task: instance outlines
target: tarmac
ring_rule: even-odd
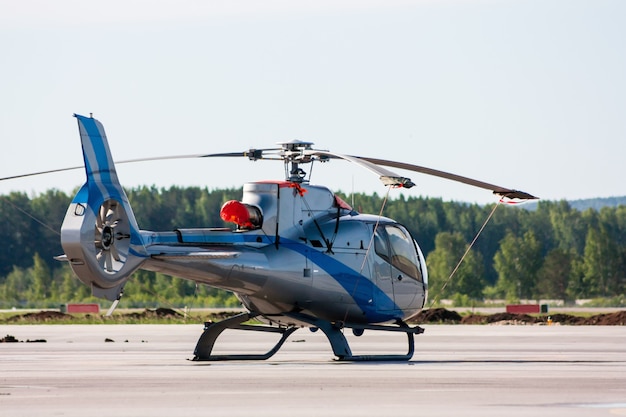
[[[186,416],[299,416],[429,416],[499,417],[506,416],[626,416],[626,326],[555,326],[423,325],[427,332],[416,337],[416,353],[410,362],[351,363],[335,361],[328,343],[322,332],[312,333],[305,329],[296,331],[275,356],[266,361],[189,362],[203,324],[189,325],[0,325],[0,336],[12,335],[21,343],[0,343],[0,415],[9,417],[28,416]],[[270,349],[277,335],[228,330],[218,341],[215,353],[262,353]],[[367,331],[362,337],[348,336],[354,354],[406,353],[406,336]]]

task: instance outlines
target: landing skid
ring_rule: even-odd
[[[297,313],[293,313],[288,316],[322,330],[329,340],[334,354],[339,361],[407,361],[411,359],[414,353],[414,335],[423,333],[424,329],[418,326],[411,327],[403,321],[398,321],[397,326],[387,325],[353,324],[334,323]],[[299,327],[275,327],[264,325],[246,325],[242,323],[259,315],[252,313],[242,313],[216,323],[205,323],[204,331],[197,343],[194,353],[194,361],[259,360],[266,360],[273,356],[282,346],[286,340]],[[353,355],[342,330],[347,327],[359,331],[370,330],[381,331],[402,332],[406,334],[408,339],[408,352],[404,354],[358,355]],[[264,354],[251,354],[213,355],[212,351],[218,337],[227,329],[280,333],[281,337],[274,347]]]
[[[205,323],[204,331],[197,343],[194,353],[193,361],[215,361],[238,360],[266,360],[273,356],[280,348],[289,336],[299,328],[295,327],[273,327],[261,325],[248,325],[240,324],[257,316],[257,314],[249,313],[242,313],[216,323]],[[281,333],[281,337],[277,344],[270,350],[263,354],[245,354],[223,355],[212,355],[212,351],[215,343],[220,334],[227,329],[254,331],[277,333]]]
[[[423,333],[424,329],[418,326],[412,327],[402,321],[398,321],[398,326],[365,324],[350,324],[332,323],[328,321],[298,314],[289,315],[306,322],[322,330],[327,337],[331,345],[333,352],[339,361],[407,361],[411,359],[414,353],[414,335]],[[381,331],[402,332],[406,334],[408,339],[408,352],[405,354],[353,355],[342,330],[345,326],[357,330],[370,330]]]

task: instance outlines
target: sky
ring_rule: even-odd
[[[75,113],[94,116],[104,125],[115,160],[162,156],[244,151],[250,148],[268,148],[293,139],[313,142],[317,148],[339,153],[389,159],[443,170],[509,188],[519,189],[549,200],[626,196],[626,2],[618,0],[412,0],[267,0],[112,0],[104,2],[77,0],[3,0],[0,9],[0,177],[83,165]],[[285,177],[281,162],[251,161],[242,158],[149,162],[117,167],[123,186],[205,186],[210,189],[239,187],[245,182]],[[346,192],[387,193],[377,176],[348,162],[334,161],[313,166],[311,182]],[[498,201],[489,191],[398,170],[418,185],[410,190],[390,190],[390,196],[421,196],[483,204]],[[81,170],[0,182],[0,194],[18,191],[34,195],[55,188],[70,193],[85,181]]]

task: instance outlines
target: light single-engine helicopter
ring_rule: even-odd
[[[159,272],[234,292],[247,311],[216,323],[206,323],[194,351],[194,360],[267,359],[276,353],[291,334],[301,327],[323,330],[337,360],[409,360],[414,354],[414,335],[424,332],[420,326],[409,326],[406,321],[423,308],[428,292],[428,275],[423,253],[407,229],[393,220],[377,215],[360,214],[326,187],[310,184],[301,166],[316,161],[342,159],[362,166],[378,175],[386,186],[411,188],[415,183],[385,167],[409,170],[437,176],[488,189],[503,197],[523,200],[536,198],[530,194],[415,165],[366,157],[342,155],[312,148],[313,143],[298,141],[282,143],[274,149],[254,149],[233,153],[198,155],[202,157],[243,157],[252,160],[281,160],[285,166],[286,179],[278,181],[261,181],[244,184],[242,201],[228,201],[220,211],[221,219],[234,224],[233,228],[198,228],[159,232],[139,229],[128,199],[119,181],[102,123],[92,117],[75,115],[78,121],[87,179],[69,206],[61,230],[61,241],[65,254],[57,259],[68,261],[78,278],[92,289],[93,295],[118,302],[125,284],[136,269]],[[220,335],[226,328],[279,333],[279,340],[269,352],[258,354],[212,354],[213,348]],[[401,332],[408,336],[407,354],[354,355],[343,332],[348,327],[358,337],[366,330]],[[262,325],[244,324],[252,318],[261,319]]]

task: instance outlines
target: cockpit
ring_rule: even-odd
[[[398,225],[385,224],[387,225],[380,225],[375,229],[374,238],[375,253],[403,274],[418,281],[423,281],[418,253],[416,247],[412,238],[406,229]]]

